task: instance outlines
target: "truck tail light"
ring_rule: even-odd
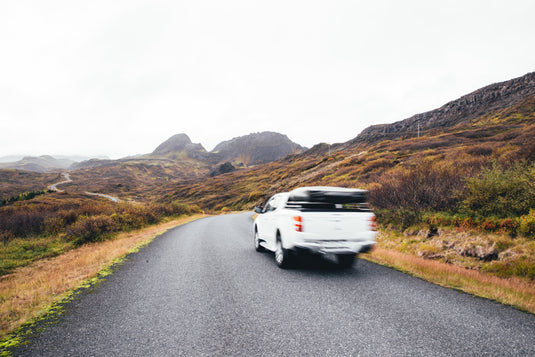
[[[295,230],[298,232],[303,232],[302,216],[295,216],[293,217],[294,221]]]
[[[375,215],[370,218],[370,229],[373,231],[377,231],[377,226],[376,217]]]

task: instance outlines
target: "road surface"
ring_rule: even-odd
[[[49,187],[49,188],[51,191],[64,192],[64,190],[58,189],[57,186],[60,185],[72,182],[68,173],[64,173],[64,176],[65,180],[54,184]]]
[[[141,252],[134,254],[107,279],[65,306],[65,313],[53,324],[31,338],[30,343],[14,350],[14,355],[35,356],[362,356],[525,356],[535,356],[535,316],[486,300],[433,285],[388,268],[360,260],[352,270],[340,270],[331,262],[320,259],[305,259],[295,269],[283,270],[276,267],[272,254],[255,252],[253,244],[251,214],[209,217],[176,228],[157,238]]]
[[[87,192],[86,190],[85,194],[93,196],[97,196],[101,197],[106,198],[116,203],[119,202],[119,199],[116,197],[104,194],[99,193]]]

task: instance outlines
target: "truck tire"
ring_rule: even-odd
[[[291,263],[292,259],[292,255],[290,251],[286,249],[283,248],[282,243],[280,236],[277,236],[276,246],[275,253],[275,260],[278,267],[284,269],[289,267]]]
[[[255,228],[254,238],[255,250],[258,252],[264,252],[265,250],[265,248],[264,247],[260,245],[260,240],[258,234],[258,232]]]
[[[356,254],[337,254],[336,256],[337,258],[338,266],[344,269],[348,269],[352,267],[356,259]]]

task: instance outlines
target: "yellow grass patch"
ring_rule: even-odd
[[[505,279],[445,263],[439,262],[378,247],[368,254],[363,254],[362,257],[373,262],[385,265],[442,286],[459,290],[474,295],[497,301],[520,309],[535,314],[535,283],[515,277]]]
[[[27,322],[42,315],[48,311],[53,304],[60,301],[67,296],[68,292],[81,286],[90,279],[96,277],[98,273],[129,253],[148,243],[158,235],[174,227],[202,217],[204,215],[200,214],[192,216],[175,219],[165,223],[130,232],[124,232],[117,235],[115,239],[86,245],[50,259],[44,259],[28,265],[0,278],[0,339]]]

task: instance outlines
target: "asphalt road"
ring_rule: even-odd
[[[65,312],[58,321],[33,337],[29,344],[13,350],[14,355],[49,356],[293,356],[463,356],[482,355],[505,356],[535,356],[535,316],[489,301],[433,285],[385,267],[359,260],[352,270],[343,271],[327,260],[307,259],[294,269],[282,270],[276,267],[272,253],[256,253],[253,246],[251,214],[241,214],[205,218],[177,228],[159,237],[139,253],[133,255],[112,275],[99,285],[65,306]]]

